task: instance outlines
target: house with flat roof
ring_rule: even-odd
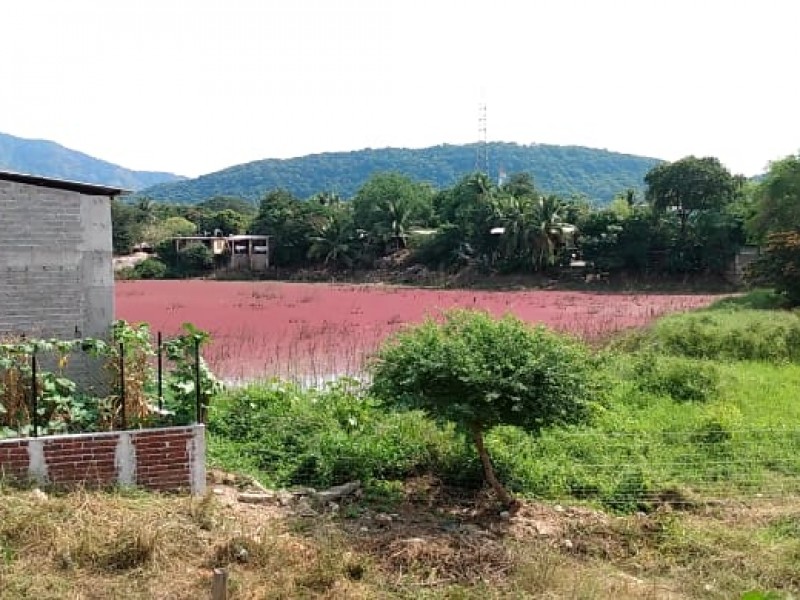
[[[217,236],[188,236],[173,238],[176,253],[193,244],[203,244],[212,252],[219,267],[237,271],[245,271],[264,272],[268,270],[270,259],[270,236],[262,235],[243,235]]]

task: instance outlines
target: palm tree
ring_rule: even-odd
[[[497,198],[494,203],[495,217],[501,225],[500,230],[502,236],[499,248],[500,254],[505,260],[518,264],[528,264],[533,271],[541,270],[555,263],[555,252],[566,225],[561,218],[562,202],[557,196],[534,196],[528,195],[520,196],[504,195]]]
[[[555,263],[557,242],[562,238],[565,224],[560,216],[564,206],[561,200],[557,195],[540,196],[537,206],[538,210],[536,216],[538,224],[534,246],[535,260],[540,270],[546,266],[551,266]]]
[[[157,219],[156,210],[156,206],[152,199],[148,197],[142,197],[137,201],[136,206],[138,213],[138,222],[145,224],[151,224],[155,223]]]
[[[392,199],[386,201],[383,207],[387,217],[387,224],[389,227],[387,242],[396,244],[396,249],[405,249],[407,245],[407,235],[406,231],[410,215],[410,207],[408,202],[401,199]]]
[[[356,241],[352,225],[352,218],[349,212],[341,209],[331,212],[326,218],[317,220],[313,223],[315,234],[310,239],[312,243],[308,251],[308,257],[313,260],[322,260],[324,265],[336,268],[343,266],[348,268],[353,265],[356,246]]]

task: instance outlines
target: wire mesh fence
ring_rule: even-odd
[[[687,422],[684,429],[630,426],[624,431],[613,431],[606,427],[554,428],[535,436],[515,427],[498,427],[486,432],[485,444],[498,479],[521,496],[549,501],[587,503],[622,512],[647,511],[661,504],[685,505],[729,499],[791,497],[800,492],[800,427],[791,422],[770,427],[748,427],[707,417]],[[471,437],[451,426],[440,424],[418,412],[393,411],[376,405],[343,380],[323,390],[309,390],[278,381],[232,392],[209,423],[212,460],[218,465],[255,474],[271,487],[307,486],[320,489],[354,480],[403,482],[425,474],[435,477],[446,487],[476,489],[486,486],[482,465]]]
[[[153,337],[145,328],[118,341],[108,342],[96,339],[64,340],[30,339],[23,335],[0,342],[0,438],[34,436],[58,433],[75,433],[204,422],[207,404],[210,398],[208,380],[210,376],[200,354],[201,336],[180,336],[164,340],[160,332]]]

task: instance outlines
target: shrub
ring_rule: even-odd
[[[226,466],[265,475],[271,485],[283,486],[294,485],[328,486],[354,479],[397,479],[434,469],[457,470],[449,465],[458,460],[463,445],[452,429],[440,429],[420,412],[396,413],[380,409],[374,400],[362,394],[346,379],[320,389],[304,390],[295,385],[276,381],[253,385],[224,394],[210,406],[209,431],[212,437],[211,458],[225,462]]]
[[[495,319],[486,313],[470,311],[453,311],[445,314],[441,322],[429,320],[418,326],[407,329],[388,341],[380,350],[373,365],[372,392],[387,405],[423,410],[435,418],[451,422],[470,435],[476,446],[486,478],[504,504],[511,506],[515,503],[495,475],[484,441],[484,432],[498,425],[516,425],[535,433],[546,427],[584,422],[590,418],[598,386],[593,385],[594,361],[586,349],[575,341],[540,327],[534,329],[513,316]]]
[[[143,279],[159,279],[165,277],[167,270],[167,266],[161,261],[155,258],[148,258],[134,266],[133,271],[134,278]]]
[[[671,355],[705,359],[728,360],[800,361],[800,315],[786,311],[772,311],[745,309],[716,309],[670,316],[661,319],[649,330],[623,341],[620,346],[627,350],[644,349]]]
[[[192,243],[181,249],[178,253],[178,269],[187,274],[197,274],[209,271],[214,267],[214,259],[212,251],[202,243]]]
[[[133,267],[126,266],[126,267],[121,268],[114,271],[114,276],[115,280],[133,280],[138,278],[135,271]]]
[[[745,294],[726,297],[716,301],[708,307],[708,310],[723,310],[727,311],[747,309],[762,310],[772,310],[789,308],[785,297],[777,293],[773,289],[758,288],[752,290]]]
[[[634,367],[634,376],[637,386],[643,391],[658,395],[666,395],[679,402],[705,402],[717,397],[720,381],[720,376],[717,368],[713,363],[689,359],[684,357],[664,356],[648,353],[640,355]]]
[[[620,479],[610,493],[603,497],[603,503],[614,511],[622,513],[628,513],[637,510],[642,510],[646,508],[646,503],[651,492],[650,487],[641,469],[636,468],[623,473]]]
[[[211,250],[201,242],[192,242],[181,248],[180,251],[176,251],[174,239],[167,239],[157,245],[156,250],[159,259],[168,266],[168,272],[179,277],[202,274],[212,269],[214,265],[214,256]]]

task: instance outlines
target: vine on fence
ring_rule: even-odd
[[[190,423],[198,414],[198,409],[205,411],[210,397],[221,390],[221,385],[200,356],[200,348],[211,340],[209,335],[190,324],[184,324],[183,334],[163,344],[162,349],[172,367],[165,374],[167,394],[159,400],[153,361],[158,352],[152,343],[150,327],[145,323],[133,325],[121,320],[112,325],[110,342],[93,338],[66,341],[58,340],[6,340],[0,344],[0,438],[45,434],[100,431],[109,430],[122,425],[129,427]],[[66,375],[69,359],[78,352],[97,361],[96,369],[105,375],[105,389],[91,396],[81,392],[75,382]],[[200,402],[195,392],[199,380]],[[48,357],[43,369],[41,357]]]
[[[166,407],[179,419],[190,419],[196,409],[204,415],[208,407],[208,400],[222,390],[222,384],[213,374],[198,350],[210,341],[210,335],[189,323],[183,323],[184,333],[164,343],[163,347],[167,358],[175,364],[168,382],[168,389],[171,393],[166,399]],[[193,403],[198,397],[197,390],[198,382],[200,403],[196,408]]]

